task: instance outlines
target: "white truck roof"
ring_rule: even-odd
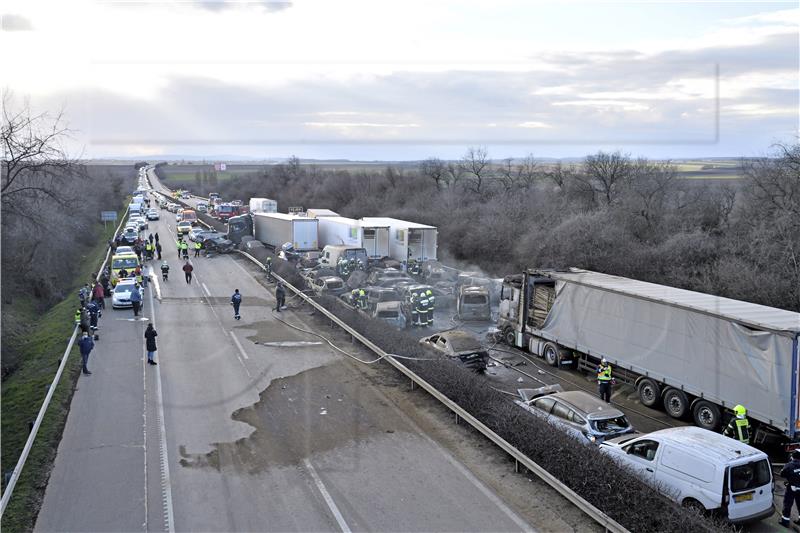
[[[643,435],[643,437],[657,437],[660,442],[671,442],[679,446],[690,449],[694,457],[704,457],[711,460],[729,461],[759,455],[765,455],[760,450],[723,435],[694,426],[686,426],[663,429]]]
[[[755,328],[779,332],[800,333],[800,313],[683,289],[575,268],[571,268],[568,272],[552,271],[542,271],[554,279],[571,282],[655,301],[712,315],[724,317],[736,322]]]
[[[436,229],[436,227],[402,220],[388,217],[365,217],[361,219],[362,223],[362,227],[401,227],[411,229]]]
[[[291,214],[279,213],[274,213],[258,212],[252,215],[257,216],[267,217],[286,220],[317,220],[309,217]]]
[[[335,217],[339,217],[339,214],[331,210],[327,209],[318,209],[310,208],[306,211],[308,218],[324,217],[328,218]]]

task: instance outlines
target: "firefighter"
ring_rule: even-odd
[[[352,289],[350,297],[350,304],[354,306],[358,306],[358,303],[359,289]]]
[[[418,261],[414,259],[410,260],[407,268],[407,272],[412,276],[416,276],[420,275],[420,265]]]
[[[800,513],[800,450],[794,450],[791,455],[791,461],[785,464],[779,475],[785,479],[785,490],[783,502],[783,509],[779,524],[785,527],[790,527],[792,504],[796,505]],[[800,526],[800,518],[794,522]]]
[[[365,310],[367,309],[367,296],[365,291],[362,287],[357,290],[357,302],[360,309]]]
[[[435,297],[431,289],[427,289],[426,293],[428,300],[427,324],[430,328],[433,326],[435,305]]]
[[[428,325],[428,318],[427,320],[429,301],[424,291],[420,291],[418,294],[418,326],[422,327]]]
[[[267,277],[268,282],[272,282],[271,272],[272,270],[272,258],[268,256],[266,260],[266,264],[265,266]]]
[[[749,444],[750,440],[750,424],[746,415],[747,411],[745,407],[740,404],[735,406],[733,410],[735,415],[735,417],[731,419],[728,425],[723,431],[723,435],[736,439],[745,444]]]
[[[410,296],[409,302],[409,306],[411,311],[411,326],[419,326],[419,306],[418,302],[419,298],[418,294],[416,292],[412,292]]]

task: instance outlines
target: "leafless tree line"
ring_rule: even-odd
[[[798,213],[800,147],[789,144],[760,159],[743,160],[744,175],[741,179],[701,180],[683,178],[673,163],[632,157],[627,154],[598,152],[577,163],[548,163],[529,156],[522,159],[491,160],[485,148],[470,148],[458,162],[431,158],[413,166],[390,166],[381,171],[342,171],[301,164],[295,157],[289,162],[219,184],[221,193],[228,198],[268,197],[277,200],[282,209],[288,206],[327,207],[349,217],[392,216],[438,226],[441,259],[475,264],[498,277],[528,267],[580,267],[800,311],[800,217]]]

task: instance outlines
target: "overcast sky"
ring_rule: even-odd
[[[37,109],[64,110],[74,133],[73,146],[87,157],[157,157],[161,154],[230,155],[278,159],[292,154],[312,158],[381,159],[458,158],[468,146],[485,145],[494,158],[526,155],[573,157],[606,148],[659,158],[760,155],[774,142],[798,139],[798,46],[800,15],[797,2],[503,1],[402,1],[184,2],[111,1],[107,2],[4,0],[0,38],[2,86]]]

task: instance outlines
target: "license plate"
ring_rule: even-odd
[[[734,501],[738,503],[738,502],[751,501],[753,498],[753,493],[752,492],[733,496],[734,497]]]

